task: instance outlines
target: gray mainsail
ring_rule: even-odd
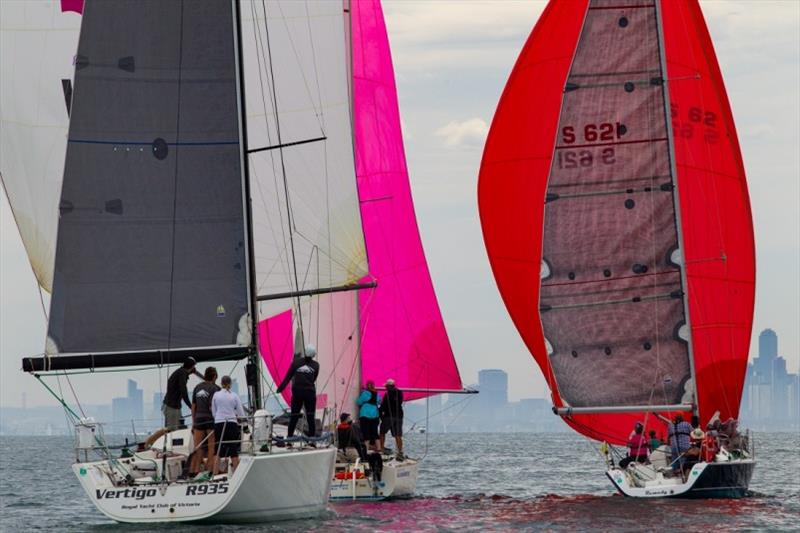
[[[245,355],[253,335],[240,336],[240,321],[246,324],[250,306],[249,274],[235,49],[236,31],[231,1],[142,1],[106,0],[86,3],[78,51],[60,213],[48,337],[48,353],[78,354],[91,353],[95,359],[112,352],[166,352],[178,349],[224,349]]]
[[[691,389],[691,372],[685,324],[684,293],[681,277],[673,178],[670,159],[670,139],[665,110],[663,65],[660,56],[658,15],[654,3],[591,0],[565,89],[552,168],[549,176],[545,213],[540,307],[543,329],[550,348],[550,362],[560,395],[570,407],[674,405],[685,402],[684,392]]]

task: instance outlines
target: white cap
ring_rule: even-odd
[[[386,386],[394,386],[395,384],[395,383],[394,379],[390,379],[392,378],[388,379],[387,379],[385,383]]]
[[[316,357],[317,353],[316,347],[312,344],[308,344],[305,348],[305,357],[313,358]]]

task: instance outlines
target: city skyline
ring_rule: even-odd
[[[509,395],[509,374],[501,368],[479,369],[475,381],[468,386],[477,391],[477,395],[435,395],[426,404],[424,400],[409,402],[405,405],[407,431],[425,427],[431,432],[473,432],[488,431],[511,432],[541,432],[564,431],[568,429],[561,419],[552,415],[550,396],[531,396],[511,399]],[[780,353],[779,335],[768,327],[758,335],[759,354],[748,363],[741,402],[739,419],[743,427],[759,431],[800,429],[800,374],[788,372],[785,358]],[[149,432],[160,426],[163,391],[157,390],[147,396],[136,380],[128,379],[126,383],[126,395],[112,398],[108,404],[95,404],[76,406],[81,413],[105,423],[108,432],[133,433]],[[33,434],[69,434],[71,428],[58,405],[16,407],[4,406],[0,409],[0,434],[19,434],[29,428]],[[278,415],[285,406],[282,400],[275,394],[268,396],[266,404],[269,412]],[[47,415],[30,418],[28,414],[46,411]],[[239,382],[234,378],[233,391],[239,395]],[[27,394],[22,393],[21,403],[25,406]],[[144,401],[145,397],[153,398],[149,404]],[[190,391],[197,382],[191,381]]]

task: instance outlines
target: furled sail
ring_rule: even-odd
[[[7,0],[0,2],[0,176],[27,254],[38,283],[47,292],[52,286],[59,201],[67,142],[67,133],[72,96],[74,64],[80,30],[82,1],[78,4],[56,0],[51,1]]]
[[[373,379],[379,386],[392,377],[399,387],[419,391],[406,393],[406,398],[426,397],[429,391],[461,391],[462,384],[434,291],[417,226],[404,152],[395,81],[388,38],[379,0],[351,1],[353,102],[358,188],[371,275],[379,282],[377,288],[361,290],[359,296],[361,331],[361,363],[363,379]]]
[[[162,354],[189,348],[192,354],[244,355],[253,338],[239,333],[247,330],[250,299],[240,124],[235,22],[231,2],[132,2],[109,0],[85,5],[77,56],[63,184],[59,206],[59,224],[47,348],[49,354],[89,354],[98,363],[107,355],[133,352]],[[137,364],[134,358],[119,364]]]
[[[752,322],[754,271],[753,235],[744,172],[730,109],[702,15],[696,2],[651,2],[590,0],[579,4],[550,2],[519,57],[499,104],[485,148],[479,184],[479,202],[485,241],[498,286],[515,324],[549,382],[555,405],[575,429],[593,438],[624,442],[634,421],[652,410],[682,409],[691,404],[706,418],[719,409],[724,417],[737,415]]]

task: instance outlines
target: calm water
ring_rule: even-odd
[[[753,497],[737,500],[634,500],[615,495],[602,470],[602,463],[588,442],[572,434],[432,435],[428,435],[428,453],[423,463],[416,499],[394,502],[336,504],[323,519],[277,523],[267,526],[224,526],[225,531],[303,531],[313,529],[329,531],[488,531],[546,529],[650,530],[671,531],[682,530],[709,531],[718,527],[755,530],[797,530],[800,523],[800,434],[758,435],[756,442],[757,466],[751,486]],[[102,516],[89,501],[68,468],[73,456],[70,437],[0,437],[0,530],[99,531],[117,529],[128,531],[151,531],[153,527],[118,526]],[[219,531],[220,526],[171,525],[158,528],[169,531]],[[425,449],[425,435],[409,436],[408,450],[421,455]]]

